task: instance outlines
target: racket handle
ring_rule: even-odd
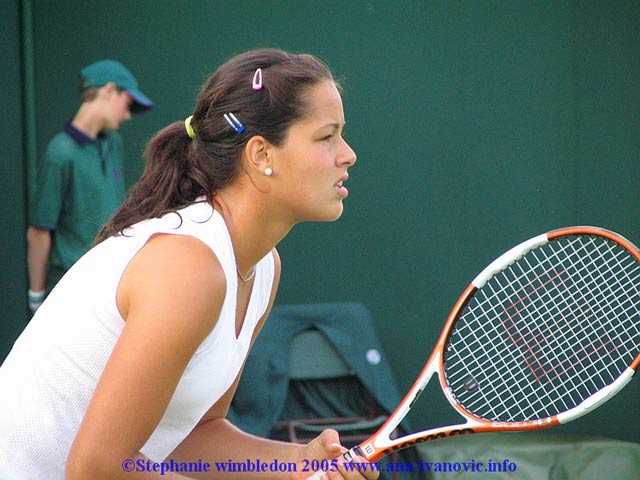
[[[349,463],[353,463],[354,456],[364,456],[359,446],[352,447],[353,448],[341,455],[344,460]],[[306,480],[319,480],[326,473],[322,470],[317,470],[313,475],[309,476]]]

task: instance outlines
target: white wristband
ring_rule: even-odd
[[[35,312],[42,304],[46,296],[46,290],[40,291],[35,292],[29,289],[28,292],[28,300],[30,311]]]
[[[35,299],[40,299],[40,300],[45,296],[46,290],[38,291],[34,291],[30,289],[28,291],[28,295],[30,299],[37,300]]]

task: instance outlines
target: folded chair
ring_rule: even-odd
[[[377,430],[400,400],[398,389],[374,326],[370,312],[361,303],[327,303],[275,306],[250,354],[229,415],[230,420],[245,431],[261,436],[305,444],[326,428],[333,428],[340,433],[341,442],[348,447],[358,444]],[[419,461],[414,450],[406,450],[386,461]],[[397,478],[393,475],[381,475],[381,479]],[[409,431],[405,421],[399,428]],[[402,478],[413,478],[402,473]]]

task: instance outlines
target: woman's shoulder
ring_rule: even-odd
[[[190,235],[168,234],[160,232],[151,236],[144,246],[136,256],[140,262],[144,263],[153,271],[164,271],[168,274],[189,274],[193,276],[200,276],[223,271],[217,256],[202,239]]]
[[[225,297],[227,285],[224,271],[214,252],[204,243],[197,238],[185,235],[175,235],[157,234],[152,237],[130,262],[123,276],[118,292],[118,304],[124,310],[137,301],[144,300],[146,304],[165,305],[164,308],[193,309],[205,311],[214,311],[220,308]]]

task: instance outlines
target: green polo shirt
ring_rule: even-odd
[[[52,248],[49,261],[49,268],[66,271],[90,248],[99,230],[110,218],[123,201],[125,192],[122,137],[116,131],[102,131],[97,139],[92,139],[68,122],[63,131],[55,136],[48,145],[38,178],[38,186],[30,210],[30,225],[52,231]]]

